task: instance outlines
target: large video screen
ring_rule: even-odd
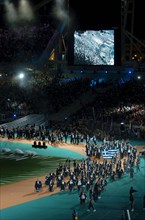
[[[74,64],[77,65],[114,65],[115,63],[115,58],[114,54],[115,48],[115,43],[114,30],[88,30],[82,31],[76,30],[78,31],[74,31]]]

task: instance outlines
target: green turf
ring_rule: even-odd
[[[25,179],[30,178],[36,177],[49,174],[51,172],[55,172],[56,170],[56,168],[60,162],[63,164],[64,164],[66,160],[65,158],[52,157],[46,156],[48,157],[41,156],[38,158],[34,158],[30,157],[26,159],[16,161],[16,159],[11,159],[5,156],[4,156],[0,158],[1,162],[0,171],[0,185],[8,184],[14,182],[20,181]]]

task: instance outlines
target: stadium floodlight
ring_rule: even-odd
[[[19,73],[18,77],[19,79],[23,79],[25,77],[24,73]]]

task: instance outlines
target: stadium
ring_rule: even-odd
[[[70,0],[0,0],[0,138],[0,159],[1,163],[0,206],[1,211],[0,216],[1,220],[43,220],[47,219],[58,220],[67,220],[71,219],[84,220],[92,219],[107,220],[144,220],[145,212],[145,105],[145,39],[143,28],[139,28],[139,21],[144,26],[144,8],[141,1],[133,0],[103,1],[96,5],[94,1]],[[134,191],[130,193],[132,186]]]

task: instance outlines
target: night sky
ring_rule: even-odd
[[[119,0],[108,0],[110,1],[103,0],[99,1],[97,6],[97,2],[93,0],[86,1],[80,0],[70,0],[70,5],[75,14],[75,21],[77,24],[77,20],[76,18],[78,18],[78,26],[81,26],[85,28],[85,25],[89,27],[94,27],[98,28],[100,26],[118,26],[121,24],[121,1]],[[144,39],[145,41],[145,0],[132,0],[135,1],[134,25],[134,36],[140,39]],[[128,22],[130,18],[128,15]]]
[[[134,32],[135,30],[134,35],[140,39],[144,39],[145,41],[145,1],[143,0],[135,0],[135,17],[134,30]]]

